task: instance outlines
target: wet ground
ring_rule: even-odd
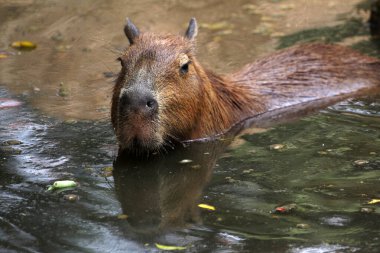
[[[186,252],[378,252],[380,245],[380,210],[378,204],[368,204],[380,197],[380,97],[376,96],[347,101],[292,123],[284,123],[268,129],[251,129],[239,137],[204,143],[194,143],[170,153],[163,159],[152,159],[148,164],[117,157],[117,146],[109,120],[109,102],[114,73],[118,71],[117,55],[127,45],[121,29],[127,15],[142,29],[167,32],[183,32],[189,17],[196,16],[201,26],[198,43],[200,60],[218,72],[229,71],[273,50],[301,41],[330,41],[355,47],[365,53],[380,56],[377,41],[370,38],[365,20],[369,14],[354,7],[362,1],[345,1],[345,5],[337,1],[164,1],[159,5],[146,1],[21,1],[3,1],[0,5],[0,53],[7,56],[0,61],[0,252],[159,252],[156,244],[182,246]],[[80,186],[63,191],[46,191],[55,180],[75,180]],[[30,40],[37,44],[37,49],[28,52],[11,49],[8,44],[17,40]],[[206,208],[200,208],[197,204],[207,204]]]

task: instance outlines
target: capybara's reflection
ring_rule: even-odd
[[[166,229],[182,227],[189,223],[201,223],[199,204],[201,200],[203,190],[209,181],[217,158],[229,143],[229,140],[216,140],[210,142],[194,143],[178,147],[168,154],[155,156],[148,159],[136,159],[124,154],[120,154],[114,164],[114,178],[116,194],[121,204],[123,213],[128,216],[127,220],[131,226],[138,230],[149,231],[161,231]]]

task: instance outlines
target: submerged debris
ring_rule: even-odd
[[[4,141],[2,144],[3,146],[7,146],[18,145],[23,144],[21,141],[17,140],[6,140],[8,141]]]
[[[70,201],[71,202],[75,202],[79,200],[79,196],[74,194],[67,194],[63,196],[64,200]]]
[[[0,146],[0,152],[2,152],[8,155],[18,155],[22,153],[23,152],[19,149],[14,148],[9,146]]]

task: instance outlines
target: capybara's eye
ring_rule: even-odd
[[[189,70],[189,66],[190,62],[188,62],[184,64],[180,67],[180,73],[182,74],[186,74]]]

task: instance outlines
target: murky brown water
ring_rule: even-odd
[[[165,0],[158,4],[154,1],[122,1],[118,0],[104,1],[93,0],[89,1],[36,1],[30,0],[6,1],[0,2],[0,49],[17,54],[0,61],[0,83],[5,86],[14,94],[24,94],[35,108],[49,115],[65,119],[109,119],[110,95],[114,79],[105,77],[105,72],[118,73],[119,65],[115,60],[128,44],[122,30],[125,18],[129,17],[144,31],[183,33],[190,17],[196,17],[201,26],[198,41],[198,57],[208,67],[219,72],[231,71],[260,56],[274,50],[276,43],[276,37],[304,29],[341,23],[339,16],[349,17],[357,14],[353,7],[361,0],[350,0],[341,5],[338,1],[325,0],[251,1],[246,0],[228,1],[209,0],[201,1]],[[17,52],[9,47],[10,43],[18,40],[29,40],[37,44],[37,49],[30,52]]]

